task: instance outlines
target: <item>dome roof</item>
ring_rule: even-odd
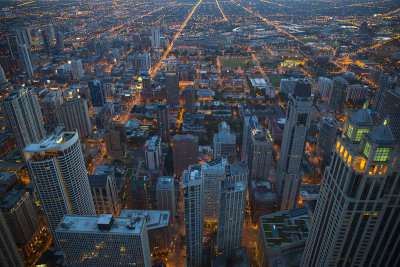
[[[356,113],[352,115],[350,121],[354,124],[360,126],[373,126],[373,121],[367,109],[361,109],[356,112]]]
[[[371,131],[368,135],[372,140],[378,144],[383,145],[388,145],[393,144],[395,140],[393,135],[388,125],[386,125],[382,124]]]

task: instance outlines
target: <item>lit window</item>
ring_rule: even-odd
[[[385,174],[387,170],[387,166],[385,165],[381,165],[379,173],[380,175],[384,175]]]
[[[349,139],[350,139],[353,131],[353,127],[354,126],[350,125],[349,124],[348,129],[346,134]]]
[[[390,148],[377,148],[377,149],[374,156],[374,161],[382,162],[387,161],[390,152]]]
[[[358,129],[355,137],[355,142],[359,142],[361,139],[363,133],[368,133],[369,131],[369,129]]]
[[[352,157],[350,154],[347,161],[348,166],[352,165],[351,164]]]
[[[340,146],[340,142],[338,141],[336,146],[336,150],[339,151]]]
[[[363,154],[368,158],[370,153],[371,147],[370,143],[368,142],[367,141],[364,147]]]
[[[344,146],[341,146],[339,154],[342,156],[343,150],[344,150]]]

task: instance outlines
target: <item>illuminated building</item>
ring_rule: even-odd
[[[46,94],[45,98],[41,101],[41,104],[45,121],[45,123],[50,125],[55,126],[61,122],[61,119],[60,108],[63,103],[63,99],[62,92],[61,90],[53,90]]]
[[[199,137],[195,136],[189,134],[187,135],[175,135],[173,138],[173,152],[174,172],[175,176],[181,176],[184,170],[188,168],[191,165],[198,163],[199,145]]]
[[[161,48],[160,39],[160,29],[159,27],[155,27],[151,29],[151,44],[153,49],[156,49]]]
[[[24,149],[24,154],[28,165],[31,178],[35,183],[46,218],[54,238],[56,237],[55,232],[58,225],[64,216],[68,214],[89,215],[95,215],[95,211],[84,160],[77,132],[62,132],[58,129],[38,143],[32,143]]]
[[[82,98],[74,98],[62,104],[60,108],[61,120],[65,125],[67,131],[73,131],[77,130],[80,138],[86,138],[92,131],[89,113],[88,109],[87,100]]]
[[[218,129],[218,133],[215,133],[213,139],[213,158],[215,159],[221,157],[226,157],[230,163],[237,161],[236,150],[236,136],[234,133],[230,133],[230,126],[225,122],[223,122],[219,124]]]
[[[122,217],[114,217],[110,214],[105,214],[98,216],[88,216],[66,215],[62,220],[57,228],[56,232],[67,266],[116,266],[120,265],[125,266],[151,267],[151,259],[148,235],[148,231],[146,225],[146,219],[144,216]]]
[[[20,267],[24,266],[21,256],[15,243],[5,219],[3,216],[2,212],[0,210],[0,265],[4,267]]]
[[[361,109],[346,120],[342,137],[337,139],[331,164],[325,171],[311,229],[303,257],[301,266],[338,266],[342,265],[355,266],[397,266],[400,260],[399,248],[400,244],[399,238],[400,230],[398,226],[400,218],[399,208],[400,198],[400,182],[398,152],[398,147],[394,144],[395,140],[390,129],[386,123],[374,128],[367,109]]]
[[[88,177],[90,188],[94,203],[97,215],[106,214],[111,214],[115,216],[119,215],[121,209],[118,194],[117,187],[114,174],[99,174],[95,175],[89,175]]]
[[[302,173],[300,167],[300,165],[305,146],[307,132],[311,122],[312,105],[311,84],[307,81],[300,80],[297,84],[294,90],[294,93],[289,95],[289,99],[286,117],[286,123],[284,129],[280,154],[277,170],[276,185],[276,191],[281,204],[280,210],[283,210],[295,208],[298,199],[302,178]]]
[[[218,217],[217,236],[217,254],[229,257],[234,250],[241,247],[245,210],[246,206],[247,186],[242,182],[237,182],[223,181],[220,183]]]
[[[13,89],[3,101],[6,117],[9,123],[11,130],[14,135],[18,147],[21,152],[28,145],[33,142],[39,142],[46,134],[43,124],[42,116],[38,99],[33,90],[25,88],[18,89]]]

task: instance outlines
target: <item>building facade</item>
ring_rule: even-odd
[[[191,165],[198,163],[199,145],[199,137],[188,134],[189,135],[175,135],[173,138],[173,151],[174,173],[175,176],[181,176],[184,170],[185,170]]]
[[[121,204],[119,200],[115,177],[113,174],[108,175],[106,174],[100,174],[98,175],[89,175],[88,178],[91,192],[94,204],[96,210],[96,214],[99,216],[102,214],[111,214],[118,217],[121,210]]]
[[[89,136],[92,132],[92,128],[88,109],[87,100],[80,98],[76,98],[68,101],[62,104],[60,108],[61,121],[63,122],[65,126],[67,131],[73,131],[77,130],[80,138],[85,138]]]
[[[213,158],[215,159],[221,157],[225,157],[228,159],[229,163],[233,163],[237,161],[236,148],[236,136],[235,134],[230,132],[230,127],[226,122],[222,122],[219,126],[218,129],[218,133],[215,133],[213,139]]]

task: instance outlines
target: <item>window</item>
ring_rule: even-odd
[[[371,147],[370,143],[368,142],[367,141],[364,147],[363,153],[366,157],[367,158],[368,158],[370,153]]]
[[[358,129],[355,137],[355,142],[360,142],[361,138],[363,133],[368,133],[369,131],[369,129]]]
[[[347,133],[346,134],[349,139],[350,139],[353,131],[353,126],[351,125],[349,125],[347,131]]]
[[[389,156],[390,150],[390,148],[377,148],[374,157],[374,161],[383,162],[387,160]]]

